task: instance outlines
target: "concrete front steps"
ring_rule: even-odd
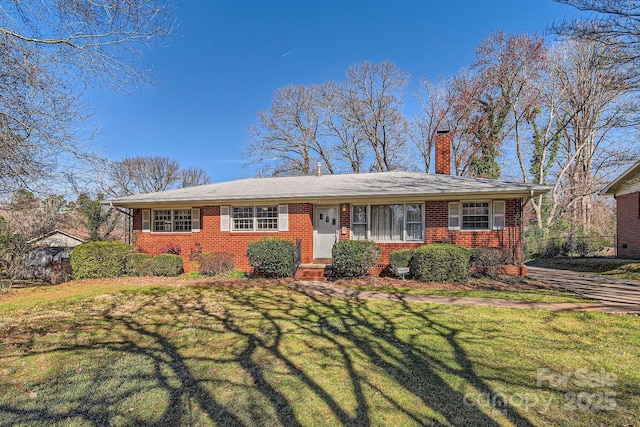
[[[330,276],[332,271],[331,264],[327,262],[313,262],[315,263],[304,264],[300,264],[297,270],[295,278],[300,280],[307,281],[325,281]]]

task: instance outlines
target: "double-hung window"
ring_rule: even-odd
[[[182,209],[146,209],[142,210],[142,232],[188,232],[199,231],[200,225],[200,208],[184,208]]]
[[[488,201],[452,202],[449,203],[448,212],[448,222],[450,230],[501,230],[505,228],[505,201],[501,200],[492,202]]]
[[[232,207],[232,229],[235,231],[278,231],[278,206],[245,206],[241,207]]]
[[[351,237],[354,240],[368,239],[376,241],[424,241],[424,223],[423,204],[381,204],[379,205],[356,205],[352,206]]]

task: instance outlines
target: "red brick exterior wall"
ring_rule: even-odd
[[[295,242],[297,238],[302,238],[302,263],[313,263],[313,205],[306,203],[301,204],[289,204],[289,230],[285,232],[220,232],[220,206],[201,206],[201,231],[193,233],[154,233],[142,232],[142,214],[140,209],[135,209],[133,214],[134,246],[139,250],[155,256],[161,252],[168,244],[179,245],[182,250],[181,254],[187,266],[191,254],[200,250],[210,252],[228,252],[234,254],[235,267],[246,271],[250,269],[246,255],[249,244],[267,237],[277,237]],[[517,266],[521,264],[521,199],[506,200],[505,230],[493,231],[449,231],[448,226],[448,203],[443,201],[429,201],[425,203],[425,243],[446,242],[468,247],[490,246],[512,249]],[[424,243],[379,243],[382,250],[380,269],[388,264],[390,253],[396,249],[417,248]],[[351,208],[349,204],[344,203],[339,205],[340,213],[340,226],[346,228],[345,234],[340,233],[340,239],[350,239],[350,216]]]
[[[635,192],[629,194],[621,195],[616,197],[617,211],[617,256],[621,258],[632,259],[640,259],[640,193]]]
[[[169,243],[181,246],[181,255],[185,262],[185,267],[190,259],[190,254],[197,251],[201,247],[202,251],[209,252],[228,252],[234,254],[234,267],[247,271],[251,270],[245,253],[250,243],[261,240],[266,237],[276,237],[289,240],[295,243],[297,238],[302,238],[302,263],[312,262],[313,250],[313,204],[289,204],[289,226],[287,232],[220,232],[220,206],[206,206],[201,208],[201,231],[192,233],[154,233],[142,232],[142,214],[140,209],[135,209],[133,225],[134,235],[134,244],[137,249],[155,256],[161,252]]]
[[[425,210],[425,243],[446,242],[469,248],[484,247],[498,247],[510,249],[513,255],[515,264],[518,265],[522,264],[521,238],[521,222],[522,214],[521,199],[511,199],[505,201],[505,230],[474,231],[454,230],[448,230],[448,202],[444,201],[427,202]]]

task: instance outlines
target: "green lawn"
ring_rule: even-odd
[[[550,259],[541,259],[533,260],[527,263],[528,265],[569,270],[612,277],[627,280],[640,281],[640,263],[636,261],[632,260],[597,258]]]
[[[560,289],[511,290],[458,290],[436,289],[406,288],[395,286],[384,287],[378,286],[365,286],[355,285],[353,286],[345,286],[350,289],[359,290],[385,292],[397,294],[416,295],[443,296],[473,298],[489,298],[509,300],[529,301],[553,303],[585,303],[598,302],[595,300],[585,298],[573,292]]]
[[[43,288],[17,290],[0,297],[0,425],[229,425],[233,426],[446,425],[631,425],[640,419],[640,321],[639,317],[580,312],[560,312],[335,299],[295,292],[283,285],[237,289],[166,281],[167,285],[139,285],[117,281],[73,283]]]

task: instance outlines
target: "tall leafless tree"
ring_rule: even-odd
[[[79,122],[86,118],[80,92],[84,86],[100,85],[116,90],[124,90],[130,85],[147,81],[147,71],[137,65],[137,59],[145,48],[161,40],[170,32],[169,11],[163,3],[152,0],[98,0],[89,2],[44,0],[35,2],[9,0],[2,3],[0,10],[0,194],[7,194],[17,188],[32,187],[39,180],[68,165],[70,160],[92,157],[93,153],[88,144],[75,131]]]
[[[320,159],[330,174],[334,172],[328,146],[323,143],[320,133],[322,114],[319,98],[319,88],[315,86],[296,85],[283,88],[278,90],[269,111],[262,111],[259,115],[259,124],[249,129],[253,139],[246,151],[247,162],[262,165],[266,173],[272,175],[309,175],[314,167],[313,160]]]
[[[162,191],[169,189],[186,187],[205,184],[209,182],[209,178],[206,172],[200,168],[192,167],[182,169],[178,161],[160,156],[148,157],[138,156],[111,163],[105,172],[106,180],[102,185],[102,191],[111,196],[123,196]]]
[[[347,69],[345,82],[328,82],[318,86],[291,86],[278,90],[269,111],[263,111],[258,115],[259,123],[249,129],[253,138],[245,153],[248,163],[260,165],[265,173],[279,175],[313,174],[315,162],[320,161],[329,174],[344,171],[382,171],[406,168],[408,154],[406,144],[407,123],[402,113],[403,94],[407,81],[407,75],[389,62],[374,64],[366,62]]]
[[[589,41],[611,49],[603,49],[601,54],[610,55],[606,60],[619,66],[625,66],[628,72],[633,73],[632,86],[637,89],[640,84],[640,33],[640,5],[637,1],[629,0],[554,0],[560,3],[566,4],[586,12],[592,12],[589,16],[559,23],[552,26],[552,30],[569,38]]]

